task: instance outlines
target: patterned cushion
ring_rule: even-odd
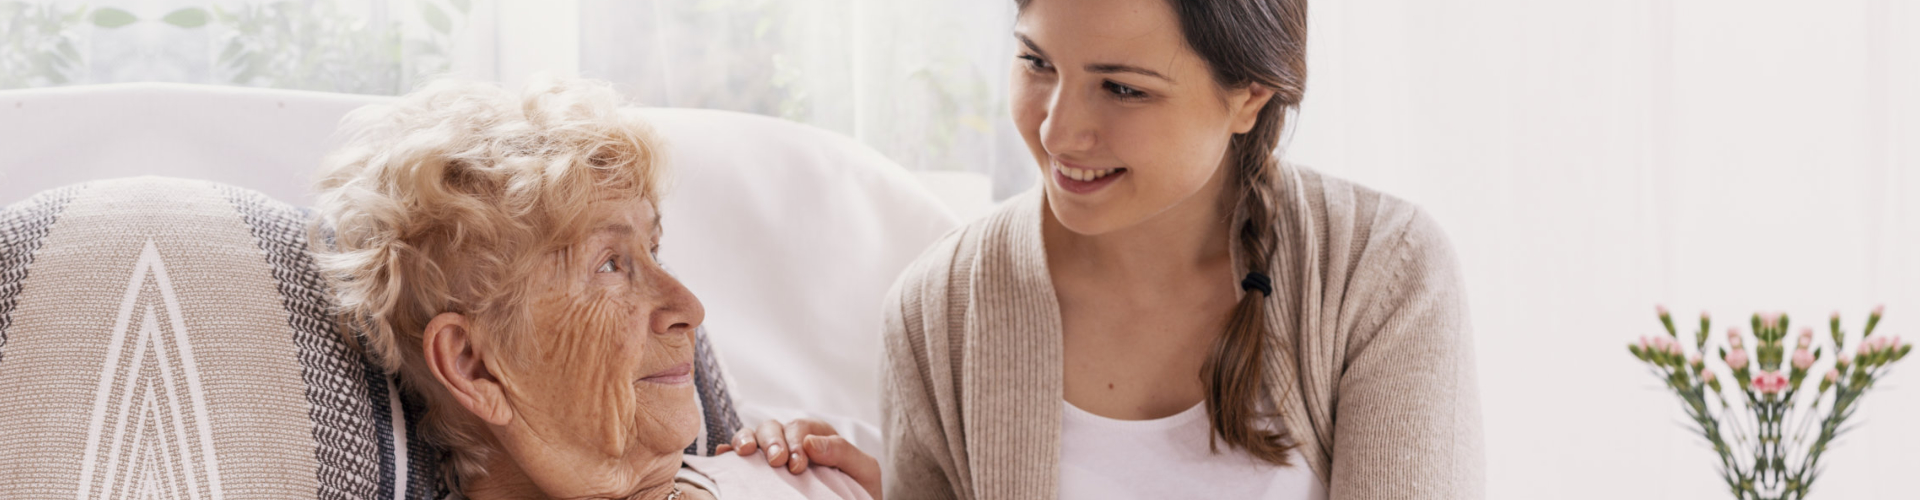
[[[12,497],[330,498],[438,498],[446,493],[438,468],[444,452],[412,436],[424,408],[374,365],[347,346],[330,315],[332,304],[314,265],[308,234],[313,215],[250,191],[207,182],[145,177],[89,183],[53,190],[0,210],[0,493]],[[698,344],[698,387],[707,425],[689,452],[708,453],[740,426],[713,352],[702,331]]]

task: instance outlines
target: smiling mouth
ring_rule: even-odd
[[[1085,182],[1094,181],[1125,170],[1124,168],[1094,169],[1085,169],[1068,166],[1064,163],[1056,163],[1057,167],[1062,175],[1070,179]]]
[[[640,381],[663,385],[680,385],[690,383],[693,371],[690,363],[683,362],[642,378]]]
[[[1128,173],[1128,169],[1122,168],[1090,169],[1075,166],[1057,159],[1052,162],[1054,184],[1068,192],[1083,195],[1091,194],[1111,184]]]

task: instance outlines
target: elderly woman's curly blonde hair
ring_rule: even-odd
[[[455,451],[451,461],[456,479],[479,475],[489,453],[484,427],[465,413],[428,370],[423,351],[423,330],[437,314],[454,311],[475,319],[475,342],[491,343],[508,355],[533,351],[522,348],[532,335],[525,287],[545,257],[583,238],[590,204],[608,200],[655,199],[661,161],[656,138],[604,81],[541,79],[516,95],[495,85],[451,80],[437,81],[393,103],[356,110],[343,123],[345,142],[324,160],[319,183],[321,216],[334,228],[335,251],[319,259],[336,297],[343,321],[359,338],[348,338],[428,403],[423,420],[426,437]]]

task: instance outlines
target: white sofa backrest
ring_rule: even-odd
[[[291,205],[310,206],[314,200],[310,188],[320,157],[332,146],[330,139],[340,118],[351,109],[391,98],[374,96],[160,83],[137,83],[0,91],[0,177],[0,204],[11,204],[41,190],[90,180],[147,175],[209,180],[254,189]]]
[[[707,324],[744,404],[787,408],[876,422],[882,297],[899,271],[927,245],[957,224],[953,214],[899,166],[849,138],[812,127],[755,115],[692,109],[642,109],[668,144],[674,179],[663,208],[663,259],[706,304]],[[338,119],[352,109],[390,99],[385,97],[175,84],[118,84],[0,92],[0,205],[11,204],[41,190],[89,180],[142,175],[157,175],[210,180],[253,189],[293,205],[312,205],[311,179],[322,155],[331,148]]]

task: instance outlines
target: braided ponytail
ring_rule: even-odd
[[[1260,111],[1253,129],[1233,137],[1224,168],[1232,168],[1231,191],[1221,200],[1232,204],[1224,213],[1237,214],[1234,232],[1250,281],[1266,281],[1271,274],[1278,242],[1280,165],[1275,155],[1288,110],[1297,107],[1303,97],[1305,76],[1306,0],[1172,1],[1189,45],[1209,63],[1217,83],[1226,88],[1241,88],[1254,83],[1270,88],[1275,93]],[[1219,440],[1275,465],[1287,465],[1293,444],[1286,429],[1266,430],[1259,423],[1266,416],[1259,410],[1265,397],[1268,362],[1287,346],[1277,345],[1268,327],[1268,297],[1271,287],[1248,284],[1201,371],[1212,434],[1209,445],[1217,450]]]
[[[1230,315],[1225,331],[1217,340],[1201,371],[1206,395],[1205,403],[1213,432],[1209,445],[1217,451],[1218,440],[1244,450],[1254,457],[1276,465],[1288,465],[1288,453],[1292,448],[1286,430],[1274,431],[1262,429],[1258,422],[1263,416],[1259,410],[1265,391],[1267,363],[1276,350],[1267,325],[1267,300],[1270,288],[1243,283],[1244,293]],[[1279,166],[1269,155],[1254,161],[1242,161],[1233,166],[1240,196],[1232,197],[1241,216],[1235,231],[1249,281],[1269,279],[1277,240],[1275,232],[1279,215],[1273,208],[1278,194],[1274,179]]]

